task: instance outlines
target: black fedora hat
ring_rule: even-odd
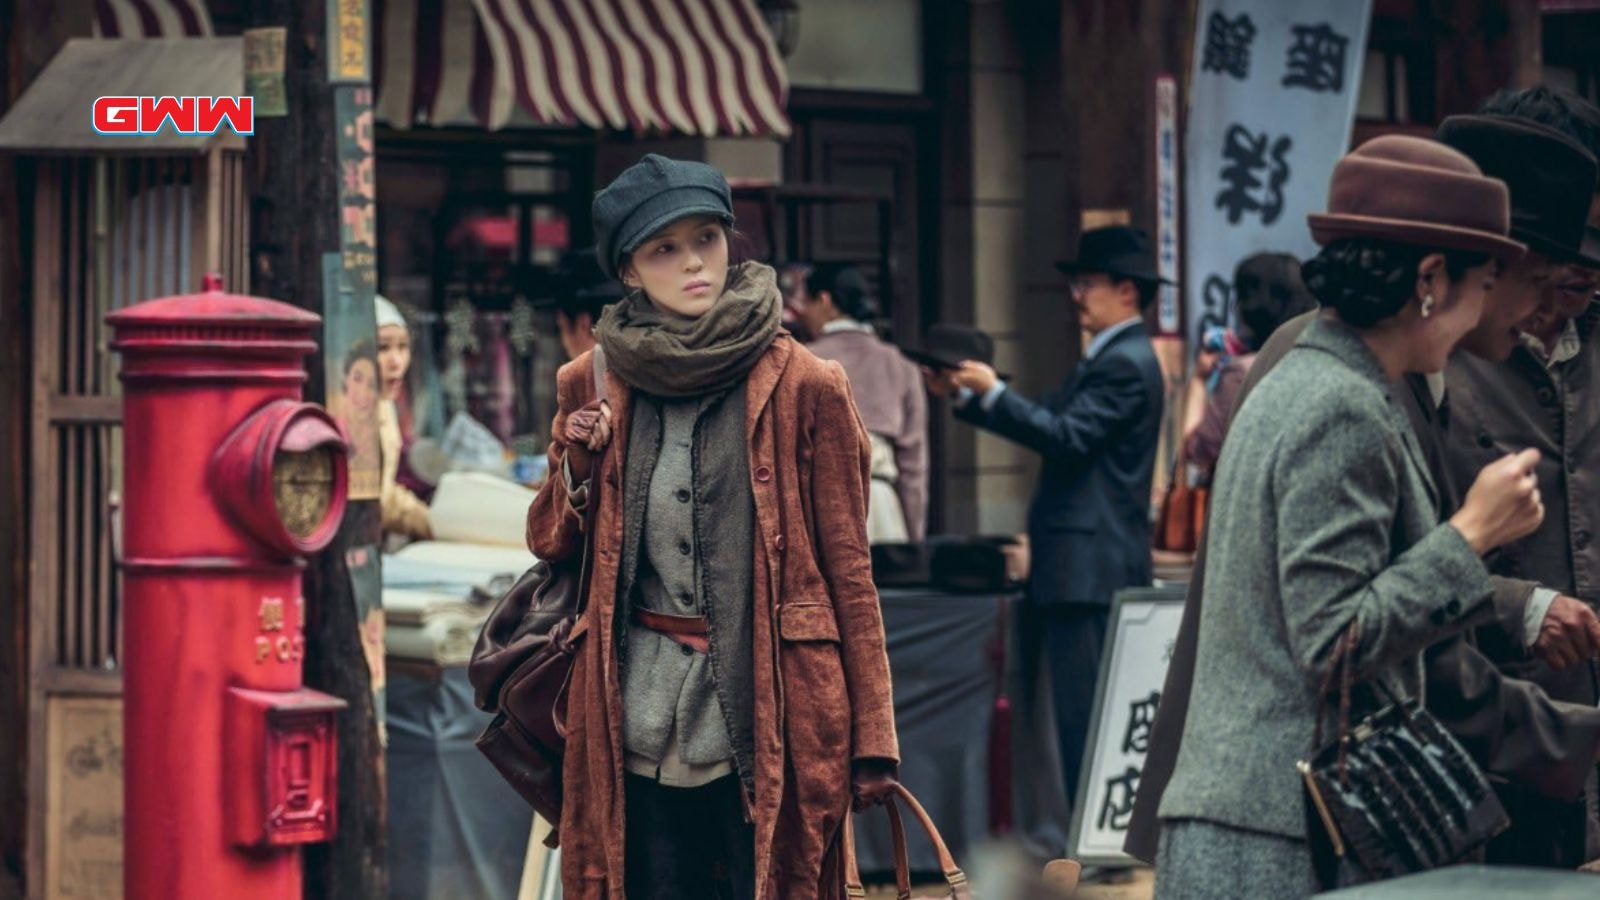
[[[1587,226],[1587,215],[1600,173],[1600,163],[1581,145],[1556,130],[1519,117],[1496,115],[1459,115],[1446,118],[1438,128],[1437,139],[1470,157],[1486,175],[1505,181],[1510,195],[1512,237],[1558,260],[1600,268],[1600,241]]]
[[[898,344],[903,355],[920,365],[936,370],[958,369],[964,361],[973,360],[992,366],[994,362],[994,343],[991,335],[970,326],[943,323],[930,325],[921,342],[915,345]],[[1003,381],[1011,376],[1002,374]]]
[[[1149,237],[1143,230],[1131,226],[1113,225],[1085,231],[1080,237],[1077,259],[1057,261],[1056,265],[1063,273],[1097,272],[1123,278],[1152,283],[1173,284],[1170,280],[1160,276]]]

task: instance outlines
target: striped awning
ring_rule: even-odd
[[[374,0],[377,115],[395,127],[473,123],[493,130],[518,122],[662,134],[669,133],[707,136],[788,135],[787,73],[754,0]]]
[[[212,22],[204,0],[95,0],[94,9],[93,36],[105,38],[153,38],[208,37],[213,35]]]

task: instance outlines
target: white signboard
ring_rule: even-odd
[[[1258,252],[1286,252],[1306,259],[1316,251],[1306,223],[1307,214],[1324,210],[1332,167],[1348,149],[1366,46],[1372,0],[1200,0],[1197,16],[1185,151],[1186,236],[1184,249],[1187,335],[1193,343],[1208,325],[1231,323],[1231,281],[1237,262]]]
[[[1171,588],[1128,589],[1117,593],[1110,617],[1095,704],[1068,845],[1068,856],[1085,864],[1131,864],[1136,862],[1122,851],[1155,716],[1182,617],[1186,587]]]

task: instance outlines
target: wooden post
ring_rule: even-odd
[[[0,839],[0,900],[20,897],[24,881],[26,836],[25,791],[27,764],[29,691],[27,546],[22,536],[28,533],[27,483],[29,406],[31,394],[31,316],[24,300],[25,288],[21,280],[21,204],[32,202],[32,195],[17,179],[17,165],[12,155],[0,155],[0,185],[15,185],[17,190],[0,191],[0,529],[18,538],[0,541],[0,597],[10,598],[0,604],[0,761]],[[6,111],[18,91],[15,57],[20,54],[16,9],[12,3],[0,2],[0,34],[13,36],[0,43],[0,115]]]
[[[249,141],[248,166],[252,183],[252,292],[324,314],[331,302],[324,294],[323,254],[341,252],[334,88],[329,83],[327,4],[321,0],[255,0],[251,5],[251,27],[286,27],[285,76],[288,116],[257,119],[255,136]],[[335,542],[310,562],[304,583],[308,604],[306,684],[342,698],[350,705],[339,725],[338,833],[331,843],[311,846],[306,855],[305,896],[330,900],[386,900],[388,893],[386,858],[386,768],[370,674],[361,643],[355,598],[345,558],[346,551],[379,541],[380,512],[377,500],[351,501]],[[326,403],[330,392],[320,355],[309,362],[308,399]]]
[[[1508,0],[1507,4],[1510,21],[1508,38],[1511,74],[1511,88],[1531,88],[1544,82],[1544,72],[1542,52],[1542,18],[1539,0]]]

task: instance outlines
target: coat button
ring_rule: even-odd
[[[782,534],[778,534],[774,540],[774,545],[776,549],[780,551],[784,550],[786,545],[784,536]]]
[[[680,542],[679,549],[680,554],[688,556],[692,551],[692,546],[686,541]]]
[[[1578,531],[1573,538],[1573,543],[1575,548],[1581,551],[1587,549],[1591,540],[1591,534],[1587,531]]]
[[[1485,431],[1480,430],[1477,436],[1477,443],[1480,448],[1485,449],[1489,449],[1493,447],[1493,438]]]
[[[690,492],[686,489],[679,489],[676,493],[676,499],[681,502],[688,502],[691,498]]]
[[[770,481],[772,476],[772,470],[767,465],[762,465],[757,468],[755,472],[755,476],[758,481],[764,483]]]
[[[681,651],[684,655],[689,656],[693,655],[695,651],[689,646],[685,644],[680,644]]]
[[[687,607],[692,607],[694,604],[694,596],[686,591],[679,594],[679,599],[682,604]]]
[[[1537,394],[1538,400],[1545,405],[1550,405],[1554,403],[1556,396],[1554,389],[1548,386],[1543,386],[1538,389]]]

